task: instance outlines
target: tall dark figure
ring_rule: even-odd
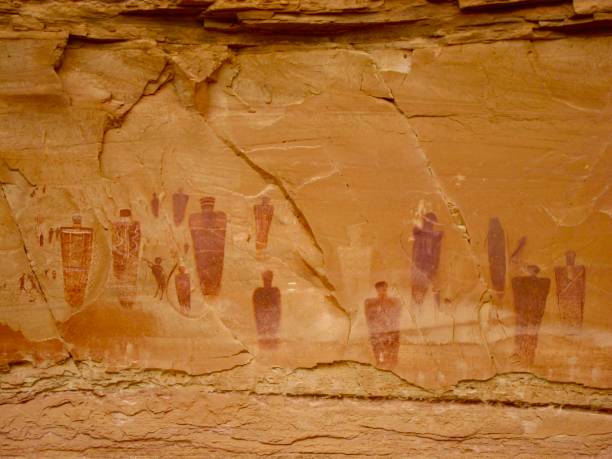
[[[547,298],[550,288],[551,279],[538,277],[539,267],[534,265],[527,265],[528,276],[513,277],[512,284],[514,303],[516,315],[516,330],[515,335],[516,351],[521,361],[529,365],[533,363],[537,346],[538,336],[539,330],[544,313]]]
[[[273,272],[268,270],[262,273],[263,286],[256,289],[253,294],[253,303],[256,326],[259,337],[259,341],[260,347],[269,349],[277,347],[278,343],[277,334],[280,326],[281,312],[281,293],[278,288],[272,286],[273,276]]]
[[[412,255],[412,268],[411,272],[412,290],[412,297],[413,303],[417,305],[419,311],[427,292],[435,277],[438,269],[443,231],[434,229],[438,222],[436,214],[430,211],[423,218],[423,222],[421,227],[415,226],[413,229],[414,243]]]

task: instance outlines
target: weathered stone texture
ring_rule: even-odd
[[[612,64],[611,5],[605,1],[424,0],[246,1],[225,0],[111,1],[0,1],[0,367],[0,455],[11,457],[225,457],[233,455],[447,457],[609,457],[612,453],[612,320],[609,313],[612,281]]]

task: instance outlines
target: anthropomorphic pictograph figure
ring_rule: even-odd
[[[566,327],[567,332],[574,334],[579,332],[582,328],[585,300],[586,278],[586,269],[584,265],[576,265],[576,253],[569,250],[566,254],[566,262],[565,266],[559,266],[555,267],[555,273],[557,300],[562,324]]]
[[[187,206],[189,199],[189,195],[185,194],[181,187],[177,192],[173,194],[173,219],[175,226],[181,225],[184,219]]]
[[[516,350],[517,354],[522,361],[529,365],[533,363],[537,346],[538,336],[540,326],[544,313],[547,298],[550,288],[550,279],[537,276],[540,271],[539,266],[529,265],[526,268],[529,275],[513,277],[512,282],[513,297],[516,315],[516,332],[515,336]]]
[[[259,343],[261,348],[275,348],[278,343],[277,334],[280,326],[281,312],[281,293],[278,288],[272,286],[273,276],[273,271],[265,271],[262,275],[263,286],[256,289],[253,294],[253,303],[256,325],[259,337]]]
[[[70,227],[60,227],[61,254],[62,258],[65,300],[73,307],[80,307],[84,301],[92,258],[93,230],[92,228],[83,227],[81,216],[77,215],[73,217],[73,225]]]
[[[184,314],[188,314],[191,309],[191,286],[190,275],[186,272],[186,268],[183,266],[179,266],[178,271],[175,275],[175,286],[177,297],[181,310]]]
[[[364,305],[365,309],[365,314],[370,336],[370,340],[375,359],[378,365],[384,368],[392,368],[397,364],[400,338],[400,320],[401,304],[399,299],[388,296],[388,283],[381,281],[375,284],[377,296],[366,300]]]
[[[220,290],[223,270],[227,221],[226,213],[214,209],[215,197],[205,197],[200,200],[201,211],[190,216],[189,223],[193,244],[193,249],[199,280],[203,295],[217,295]]]
[[[411,280],[412,286],[412,299],[418,310],[423,303],[428,290],[432,284],[437,273],[440,258],[441,242],[443,235],[443,231],[434,229],[438,223],[437,217],[432,211],[423,216],[423,222],[421,227],[415,226],[413,230],[414,243],[413,247],[412,258]],[[440,292],[434,292],[437,298]]]
[[[135,300],[137,291],[138,269],[141,237],[140,222],[132,220],[132,214],[130,209],[120,209],[120,220],[111,223],[112,235],[113,274],[116,280],[117,286],[117,292],[120,304],[124,306],[129,306],[133,304]]]
[[[254,212],[256,227],[256,247],[257,251],[263,251],[267,246],[269,233],[274,212],[274,207],[270,202],[270,197],[263,197],[260,204],[254,205]]]

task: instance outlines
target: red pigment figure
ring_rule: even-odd
[[[272,349],[278,346],[278,342],[277,333],[280,327],[281,311],[281,293],[278,288],[272,286],[273,276],[273,272],[268,270],[262,273],[263,287],[256,288],[253,294],[253,303],[256,325],[259,338],[259,344],[261,348]]]
[[[160,203],[159,199],[156,193],[154,192],[150,203],[151,205],[151,210],[154,217],[157,218],[159,217],[159,213]]]
[[[167,281],[165,271],[162,265],[162,257],[156,257],[153,264],[147,260],[143,260],[149,265],[157,286],[156,291],[154,296],[156,299],[159,295],[159,299],[163,300],[167,285]]]
[[[181,187],[177,192],[173,194],[173,217],[175,226],[179,226],[183,222],[187,205],[189,199],[189,195],[185,194]]]
[[[49,228],[48,233],[48,243],[51,244],[53,242],[54,230],[53,228]]]
[[[584,265],[575,265],[576,253],[570,250],[566,254],[566,266],[561,266],[555,267],[556,288],[558,304],[562,324],[567,327],[570,333],[575,333],[579,332],[582,326],[585,300],[586,271]]]
[[[422,227],[413,227],[414,243],[412,257],[412,269],[411,273],[412,287],[412,298],[415,304],[419,306],[423,303],[426,294],[430,285],[434,279],[438,269],[442,235],[443,237],[443,231],[434,230],[434,225],[437,224],[437,218],[435,214],[431,212],[423,216],[423,222]]]
[[[134,304],[137,289],[138,267],[138,263],[141,237],[140,222],[132,220],[131,209],[120,209],[120,220],[112,223],[112,240],[113,274],[117,281],[117,291],[120,304],[124,306],[130,306]]]
[[[43,233],[40,233],[39,238],[39,246],[42,247],[44,246],[44,237]]]
[[[489,221],[489,226],[487,236],[487,241],[489,268],[491,282],[494,292],[499,299],[503,298],[505,290],[505,281],[507,264],[506,259],[506,244],[505,233],[498,217],[492,217]]]
[[[527,269],[529,275],[514,277],[512,283],[515,311],[516,309],[516,334],[515,339],[518,356],[527,364],[532,364],[534,360],[538,337],[539,328],[543,317],[547,298],[550,288],[550,279],[537,276],[540,270],[538,266],[528,264]]]
[[[52,279],[55,280],[56,280],[57,276],[57,274],[56,270],[52,270]]]
[[[19,281],[19,287],[20,291],[24,292],[26,291],[25,284],[26,279],[26,275],[24,272],[20,277],[18,283]]]
[[[370,298],[365,301],[365,313],[370,335],[370,340],[375,358],[378,365],[385,368],[392,368],[397,364],[399,347],[400,335],[399,327],[401,306],[400,302],[397,298],[389,297],[387,293],[388,289],[388,284],[383,281],[374,284],[378,294],[377,298]]]
[[[254,206],[254,213],[256,225],[256,248],[258,251],[263,250],[267,247],[269,232],[274,212],[274,206],[270,202],[270,197],[263,197],[260,204]]]
[[[77,215],[73,217],[73,227],[60,227],[61,250],[64,284],[64,292],[66,301],[73,307],[79,307],[83,304],[92,257],[93,229],[81,226],[81,216]]]
[[[184,266],[178,266],[178,272],[175,276],[175,284],[176,292],[179,304],[182,312],[186,314],[190,312],[191,308],[190,302],[191,294],[191,290],[190,275],[186,271]]]
[[[189,219],[189,224],[192,236],[194,253],[200,285],[204,295],[217,295],[220,289],[223,269],[227,218],[225,212],[214,211],[215,197],[205,197],[200,200],[201,212],[192,214]]]

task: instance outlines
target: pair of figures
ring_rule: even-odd
[[[515,337],[517,356],[527,364],[533,363],[537,346],[539,329],[544,315],[546,303],[551,284],[551,279],[538,276],[540,269],[535,265],[527,265],[527,276],[519,276],[512,278],[512,285],[513,297],[516,314],[516,330]],[[555,266],[555,276],[557,291],[557,298],[561,322],[568,334],[575,334],[579,332],[582,326],[584,309],[586,271],[584,266],[575,264],[576,253],[569,250],[566,254],[566,266]]]
[[[189,195],[185,194],[181,187],[177,192],[172,194],[173,212],[173,219],[175,226],[181,225],[184,219],[187,206],[189,199]],[[151,208],[151,212],[155,218],[159,218],[160,206],[160,200],[158,195],[154,191],[150,202]]]
[[[375,284],[377,297],[365,300],[364,309],[369,332],[371,345],[377,364],[384,368],[392,368],[397,364],[400,340],[400,328],[401,306],[400,299],[388,296],[388,284],[384,280]],[[423,216],[422,225],[414,227],[412,232],[414,240],[412,253],[411,274],[411,289],[412,305],[415,313],[420,313],[423,304],[428,291],[432,288],[437,306],[439,306],[439,292],[435,284],[436,276],[439,264],[443,231],[435,229],[438,222],[436,213],[430,212]]]
[[[77,214],[73,219],[72,227],[60,227],[60,237],[65,299],[72,307],[79,307],[83,304],[92,260],[93,228],[82,227],[82,218]],[[127,306],[133,304],[136,292],[136,285],[141,232],[139,222],[132,221],[130,209],[121,209],[120,214],[120,220],[112,223],[112,260],[113,274],[116,279],[119,300],[122,305]]]

